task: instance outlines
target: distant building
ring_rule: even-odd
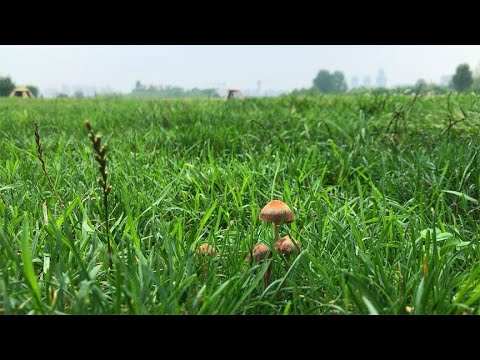
[[[383,69],[380,69],[378,72],[376,80],[376,86],[378,87],[385,88],[387,84],[387,79],[385,75],[385,73]]]
[[[353,76],[350,80],[350,87],[353,89],[359,87],[359,78],[357,76]]]
[[[371,80],[369,76],[365,76],[363,79],[363,86],[368,87],[372,86],[371,85]]]
[[[262,82],[263,81],[259,80],[257,82],[257,94],[255,95],[260,96],[261,96],[262,92]]]

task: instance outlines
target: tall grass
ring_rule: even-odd
[[[235,102],[197,100],[185,101],[0,99],[0,312],[6,314],[268,314],[478,314],[480,301],[479,192],[479,97],[472,95],[429,97],[387,96],[335,96],[295,98],[251,99]],[[287,267],[278,252],[262,263],[251,263],[244,260],[255,244],[272,240],[271,226],[257,219],[260,209],[272,199],[281,199],[295,212],[296,221],[278,231],[298,241],[301,251],[291,257]],[[98,170],[83,124],[88,117],[109,145],[109,181],[116,186],[108,197],[113,269],[109,270],[102,194],[97,191]],[[39,121],[43,153],[53,187],[66,205],[61,207],[38,162],[33,123]],[[218,256],[198,256],[197,248],[206,242],[216,250]],[[263,277],[271,263],[272,272],[269,284],[265,287]]]

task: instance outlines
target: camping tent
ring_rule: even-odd
[[[238,89],[234,88],[228,88],[225,94],[225,99],[228,100],[236,99],[240,99],[244,98],[244,96],[242,92]]]
[[[22,86],[18,86],[10,93],[10,97],[17,97],[28,98],[32,98],[34,97],[30,90],[26,87]]]

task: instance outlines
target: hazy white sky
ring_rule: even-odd
[[[343,71],[348,82],[355,75],[362,81],[368,75],[373,84],[380,68],[384,68],[388,86],[413,83],[420,78],[430,81],[439,82],[442,75],[453,74],[458,63],[468,63],[473,70],[480,64],[480,45],[442,46],[388,46],[278,45],[210,45],[206,46],[166,45],[134,45],[130,46],[90,45],[47,46],[41,45],[0,45],[0,76],[10,75],[15,84],[33,84],[42,89],[53,88],[60,89],[62,85],[108,87],[118,91],[129,92],[134,86],[137,79],[146,84],[163,85],[178,85],[186,88],[199,87],[218,87],[220,83],[241,88],[255,88],[257,80],[261,80],[263,89],[286,90],[310,86],[319,69]]]

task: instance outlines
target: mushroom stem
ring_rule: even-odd
[[[270,263],[265,274],[264,275],[264,285],[266,289],[267,287],[269,282],[270,276],[271,278],[272,266],[272,262],[270,262]]]
[[[279,225],[280,224],[275,223],[274,226],[274,239],[276,239],[278,233]]]
[[[285,271],[288,271],[289,267],[289,260],[290,254],[285,254],[285,266],[284,264]]]

